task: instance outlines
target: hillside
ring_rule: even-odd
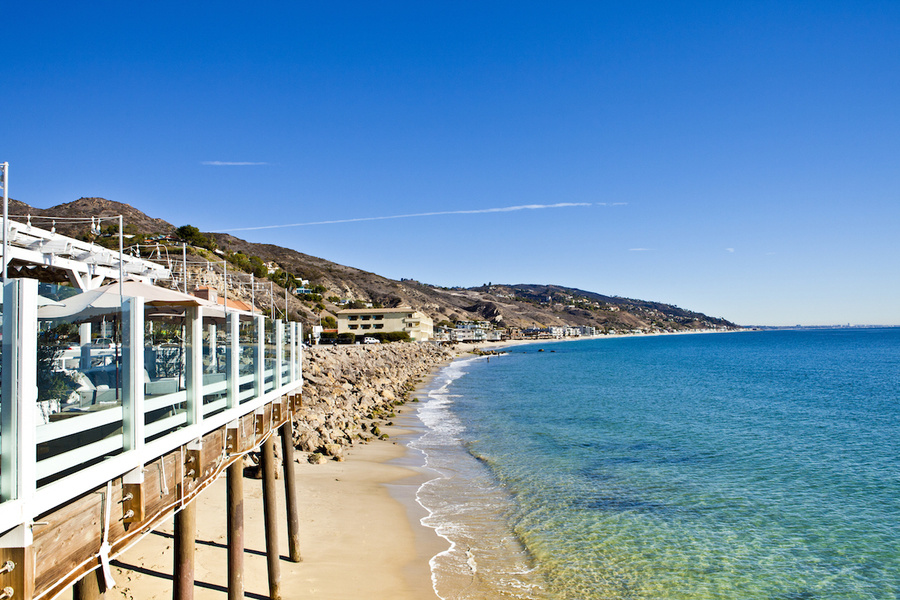
[[[429,315],[435,322],[465,320],[488,320],[502,327],[542,327],[564,325],[583,325],[599,327],[605,331],[673,331],[737,326],[730,322],[662,303],[611,296],[557,285],[520,284],[483,286],[475,288],[444,288],[410,280],[398,281],[275,245],[252,243],[227,234],[209,233],[205,237],[213,241],[218,255],[198,247],[191,252],[212,261],[213,265],[207,272],[222,272],[214,261],[223,261],[222,254],[241,253],[246,257],[257,257],[263,262],[276,264],[283,273],[276,274],[275,279],[283,282],[285,273],[307,280],[320,293],[297,298],[290,295],[288,313],[308,325],[334,314],[348,302],[371,303],[387,307],[409,305]],[[153,218],[128,205],[99,198],[83,198],[43,210],[16,201],[10,200],[10,214],[20,215],[27,214],[61,218],[124,215],[124,232],[146,234],[172,234],[176,227],[161,219]],[[73,237],[88,236],[91,223],[56,221],[57,230]],[[273,284],[273,295],[280,310],[284,307],[284,288]],[[267,292],[257,292],[256,299],[261,308],[268,307],[270,300]],[[228,293],[247,299],[249,294],[237,289]],[[50,228],[43,220],[34,224]],[[234,272],[235,266],[228,266],[229,272]]]

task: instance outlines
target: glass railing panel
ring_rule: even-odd
[[[3,346],[2,341],[0,341],[0,405],[2,405],[3,381],[3,372],[2,368],[3,352],[2,348]],[[0,478],[0,502],[8,500],[7,495],[9,495],[3,487],[2,478]],[[3,433],[2,428],[3,419],[0,417],[0,448],[2,448],[2,437]],[[3,305],[0,303],[0,323],[2,323],[4,314]],[[0,454],[0,465],[3,464],[2,454]]]
[[[184,426],[187,422],[186,385],[186,363],[189,349],[186,339],[186,323],[184,315],[154,315],[152,307],[147,307],[144,325],[144,405],[145,440],[150,441]]]
[[[227,393],[226,375],[227,371],[226,358],[227,343],[226,326],[223,318],[204,316],[202,327],[203,346],[202,350],[203,356],[202,384],[203,388],[203,416],[208,416],[224,410]]]
[[[303,333],[301,325],[297,323],[296,328],[296,343],[294,359],[294,373],[298,382],[302,380],[302,359],[304,348],[302,341],[303,339]]]
[[[274,320],[268,318],[264,320],[265,326],[264,351],[265,355],[264,372],[264,393],[275,389],[275,371],[277,367],[276,324]]]
[[[291,334],[292,326],[291,322],[286,322],[283,329],[284,335],[282,342],[282,358],[280,367],[282,375],[282,384],[290,383],[291,379],[291,342],[292,338]]]
[[[256,318],[247,318],[240,321],[238,326],[239,374],[240,381],[239,392],[240,402],[248,401],[255,396],[255,378],[258,359],[258,342]]]
[[[122,408],[124,397],[123,348],[121,343],[122,319],[128,317],[121,309],[121,299],[115,286],[108,286],[82,294],[72,287],[41,284],[39,293],[37,344],[37,368],[36,453],[38,486],[45,485],[123,451]]]

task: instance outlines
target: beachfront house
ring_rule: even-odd
[[[364,335],[376,333],[407,332],[413,341],[427,341],[432,339],[434,334],[433,320],[422,313],[408,307],[384,308],[347,309],[337,312],[338,334],[349,333],[356,335]]]

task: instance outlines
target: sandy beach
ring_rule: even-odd
[[[414,531],[411,518],[418,522],[413,498],[423,476],[414,469],[387,464],[405,455],[405,446],[387,441],[355,446],[345,462],[330,461],[319,466],[295,462],[301,523],[301,564],[287,561],[286,527],[280,530],[282,589],[285,598],[383,599],[434,599],[428,559],[446,546],[431,530],[420,526]],[[107,593],[107,598],[148,599],[172,598],[172,520],[157,532],[149,534],[116,561],[113,575],[118,585]],[[226,598],[225,481],[223,477],[198,499],[195,593],[197,599]],[[268,598],[260,480],[245,479],[245,589],[247,598]],[[279,497],[281,515],[283,498]]]
[[[399,426],[384,426],[389,439],[354,445],[345,452],[345,460],[313,465],[306,462],[306,453],[296,452],[294,465],[299,502],[302,563],[289,562],[286,526],[282,520],[279,535],[283,597],[287,599],[326,598],[336,599],[435,600],[429,560],[447,547],[447,542],[419,522],[427,513],[414,499],[419,486],[431,477],[409,453],[404,441],[412,432]],[[106,593],[107,598],[138,600],[171,599],[173,562],[173,519],[169,519],[161,529],[146,536],[114,562],[113,575],[117,585]],[[195,560],[195,597],[199,599],[226,599],[227,571],[225,516],[225,477],[221,478],[198,498],[196,555]],[[268,598],[261,480],[244,478],[245,537],[245,597],[259,599]],[[408,404],[401,409],[397,421],[412,423],[416,404]],[[278,488],[279,514],[284,514],[282,489]]]

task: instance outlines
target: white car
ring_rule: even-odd
[[[364,337],[363,339],[363,343],[366,344],[377,344],[381,341],[377,339],[372,337]]]

